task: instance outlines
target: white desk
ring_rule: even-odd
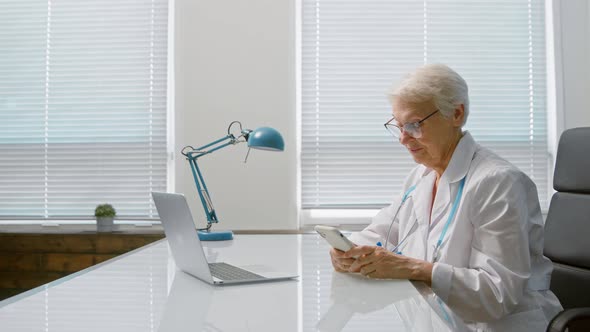
[[[213,287],[177,270],[164,240],[12,298],[0,302],[0,331],[109,331],[340,331],[442,331],[459,330],[462,325],[449,309],[437,301],[435,296],[427,294],[423,286],[420,293],[409,281],[368,280],[361,276],[334,272],[329,261],[328,247],[318,235],[237,235],[231,242],[208,242],[205,249],[210,261],[224,261],[238,265],[265,265],[277,270],[298,272],[300,279],[269,283]]]

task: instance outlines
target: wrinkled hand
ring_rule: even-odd
[[[351,265],[355,262],[355,258],[353,256],[345,257],[346,252],[345,252],[332,248],[330,251],[331,261],[333,266],[336,271],[341,272],[359,272],[350,270]]]
[[[396,254],[382,247],[370,246],[357,246],[342,254],[341,259],[357,257],[349,267],[349,271],[357,271],[370,278],[385,279],[408,279],[425,281],[427,284],[431,284],[432,267],[434,265],[428,262]]]

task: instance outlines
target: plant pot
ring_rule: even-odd
[[[96,218],[97,222],[97,231],[100,232],[112,232],[113,230],[113,222],[114,218],[112,217],[98,217]]]

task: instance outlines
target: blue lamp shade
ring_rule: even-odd
[[[261,127],[252,131],[249,135],[247,143],[250,148],[263,150],[274,151],[284,151],[284,141],[281,134],[277,130],[273,128],[267,127]]]

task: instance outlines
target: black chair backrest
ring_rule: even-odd
[[[559,299],[565,309],[580,307],[590,307],[590,127],[584,128],[575,128],[564,131],[559,142],[557,153],[553,185],[556,192],[552,197],[545,225],[545,238],[544,253],[555,263],[550,288]]]

